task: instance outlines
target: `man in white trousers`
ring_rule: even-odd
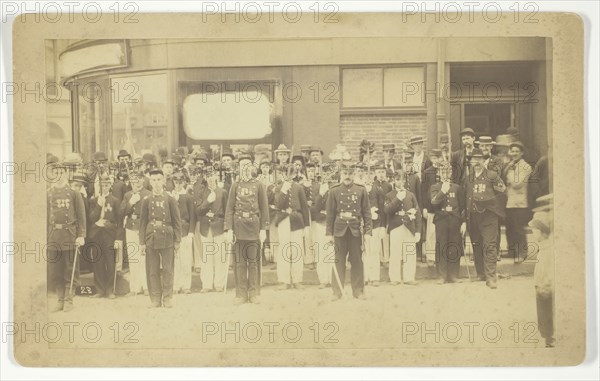
[[[186,294],[191,294],[193,258],[193,248],[194,228],[196,225],[196,216],[193,195],[189,194],[187,187],[188,179],[186,174],[180,170],[172,176],[175,188],[170,194],[178,203],[180,213],[182,228],[182,236],[179,251],[175,256],[174,271],[174,291],[177,293],[182,292]]]
[[[390,281],[392,285],[397,285],[402,282],[408,285],[416,285],[415,278],[416,273],[417,251],[416,245],[419,241],[422,221],[422,215],[420,211],[416,196],[404,187],[405,181],[405,174],[404,170],[399,170],[394,175],[394,184],[395,188],[386,195],[384,210],[388,217],[388,230],[390,234],[390,250],[389,273]]]
[[[326,216],[325,212],[329,186],[327,182],[320,183],[316,182],[317,187],[313,188],[313,202],[310,208],[311,216],[311,229],[313,240],[316,245],[315,259],[316,263],[316,269],[319,282],[319,288],[323,289],[331,285],[331,279],[335,257],[334,245],[326,245],[325,235],[326,229]]]
[[[382,189],[374,185],[373,179],[368,179],[365,185],[369,196],[369,203],[371,210],[371,216],[373,227],[373,238],[367,239],[369,245],[365,244],[364,260],[365,270],[364,278],[367,285],[375,286],[379,286],[380,278],[380,259],[382,255],[383,249],[382,243],[385,235],[385,230],[384,195]]]
[[[135,295],[141,293],[147,293],[147,288],[145,256],[141,256],[139,238],[139,226],[141,211],[141,201],[153,193],[144,187],[144,175],[139,172],[130,172],[129,178],[132,189],[126,193],[120,206],[120,215],[123,215],[129,261],[129,276],[130,294]]]
[[[201,293],[205,293],[213,290],[217,292],[223,292],[226,285],[230,259],[225,246],[224,222],[225,210],[228,196],[227,192],[224,188],[218,187],[218,172],[212,172],[207,175],[207,186],[201,196],[202,201],[196,208],[196,215],[199,222],[202,245],[202,255],[201,274],[202,288]]]

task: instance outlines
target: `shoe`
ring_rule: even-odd
[[[151,309],[156,308],[160,308],[160,304],[156,303],[151,303],[147,308]]]
[[[294,288],[300,290],[304,289],[304,286],[302,284],[298,283],[293,283],[292,286]]]
[[[447,282],[443,279],[438,279],[436,282],[436,284],[441,285],[442,285]]]
[[[332,302],[334,302],[339,300],[343,297],[340,295],[333,295],[331,299]]]
[[[389,285],[396,286],[400,284],[400,282],[394,281],[393,281],[389,283],[391,284]]]
[[[173,306],[173,305],[170,299],[165,299],[163,302],[163,307],[168,308],[172,308]]]
[[[410,286],[414,286],[418,285],[418,282],[414,281],[410,281],[403,283]]]
[[[361,293],[356,296],[355,297],[356,299],[363,300],[367,300],[367,298],[365,294],[363,293]]]
[[[184,289],[184,294],[191,294],[191,290],[190,289],[186,289],[185,291]]]
[[[327,288],[327,285],[324,283],[320,283],[318,287],[319,289],[323,289]]]
[[[73,303],[68,301],[66,301],[62,309],[64,312],[68,312],[72,310],[73,310]]]
[[[491,280],[486,282],[486,286],[490,288],[491,289],[497,289],[497,284],[495,280]]]
[[[246,303],[246,299],[245,298],[237,297],[234,300],[234,305],[240,305]]]
[[[49,312],[53,313],[56,312],[63,310],[63,303],[60,302],[53,305],[53,306],[49,308]]]
[[[463,281],[462,279],[456,278],[452,278],[448,280],[447,283],[462,283]]]
[[[222,287],[216,287],[215,290],[215,292],[223,292],[224,290],[224,288]]]
[[[378,287],[380,286],[380,282],[378,281],[372,281],[371,284],[373,287]]]
[[[312,264],[309,264],[308,269],[312,271],[316,269],[316,265],[314,263],[310,263]]]
[[[545,341],[545,347],[548,348],[554,348],[555,344],[555,342],[554,338],[550,337],[552,338],[546,338]]]
[[[111,293],[108,294],[108,299],[114,299],[116,298],[115,294]]]
[[[249,298],[249,303],[254,304],[260,304],[260,301],[258,297],[257,296],[253,296]]]
[[[200,290],[200,293],[204,294],[209,292],[209,291],[208,289],[204,289],[204,288]]]
[[[484,276],[478,276],[477,281],[486,281],[486,277]]]
[[[282,291],[284,290],[288,290],[292,288],[292,285],[290,284],[284,284],[280,286],[279,286],[278,290]]]

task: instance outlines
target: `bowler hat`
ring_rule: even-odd
[[[474,130],[471,128],[465,128],[461,130],[460,134],[461,136],[466,135],[472,135],[474,137],[476,136]]]
[[[385,143],[382,145],[382,149],[385,153],[385,151],[395,151],[395,144],[391,143]]]
[[[525,151],[525,147],[523,143],[519,141],[516,141],[509,144],[509,149],[513,147],[519,147],[522,152]]]
[[[98,151],[100,152],[95,152],[93,156],[93,160],[96,161],[106,161],[108,160],[105,153]]]
[[[126,156],[130,158],[131,160],[131,154],[129,154],[127,150],[123,149],[121,150],[120,150],[117,156],[117,160],[118,159],[121,157],[126,157]]]

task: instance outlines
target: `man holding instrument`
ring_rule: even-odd
[[[76,260],[78,253],[78,247],[83,246],[86,233],[86,216],[82,194],[70,188],[64,166],[58,162],[58,158],[52,155],[48,159],[48,168],[50,172],[51,187],[48,191],[47,210],[47,251],[48,255],[47,268],[47,285],[49,312],[56,312],[62,310],[67,312],[73,309],[73,293],[72,286],[75,276],[79,273],[78,269],[79,265]],[[51,304],[51,299],[57,303]],[[80,280],[76,279],[75,284]]]

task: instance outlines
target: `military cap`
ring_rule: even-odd
[[[291,161],[293,162],[297,160],[301,162],[304,166],[305,162],[305,158],[304,156],[299,154],[296,154],[292,156],[292,160]]]
[[[85,185],[86,184],[88,183],[88,179],[86,175],[83,173],[79,171],[77,171],[73,176],[71,180],[75,182],[78,182]]]
[[[108,160],[105,153],[98,151],[100,152],[95,152],[93,156],[93,160],[96,161],[106,161]]]
[[[243,152],[242,154],[241,152],[238,158],[238,161],[247,160],[253,161],[253,158],[251,154],[247,152]]]
[[[129,176],[130,180],[136,180],[144,177],[143,173],[138,171],[130,171]]]
[[[480,136],[478,140],[478,141],[475,142],[478,144],[495,144],[496,142],[489,136]]]
[[[442,155],[442,150],[440,149],[431,149],[430,152],[430,156],[435,157],[441,157]]]
[[[460,135],[467,135],[465,134],[472,135],[474,137],[476,136],[474,130],[470,128],[465,128],[461,130]]]
[[[525,147],[523,143],[519,141],[515,141],[509,144],[509,148],[515,147],[519,147],[522,152],[526,151],[525,150]]]
[[[382,149],[384,152],[387,151],[395,151],[395,144],[391,143],[386,143],[382,145]]]
[[[164,175],[163,171],[161,169],[157,168],[154,168],[149,170],[149,174],[150,176],[155,175]]]
[[[411,145],[419,143],[423,143],[424,141],[424,140],[423,136],[419,135],[414,135],[416,136],[411,136],[409,140],[409,144]]]
[[[222,155],[223,157],[228,156],[232,158],[230,159],[235,159],[235,157],[231,149],[225,148],[223,151]]]
[[[154,154],[150,153],[146,153],[142,156],[142,160],[148,163],[156,163],[156,157]]]
[[[471,157],[484,157],[484,155],[480,148],[475,148],[472,150]]]
[[[321,148],[322,147],[316,146],[310,146],[310,148],[309,153],[316,152],[320,152],[322,156],[324,152],[323,151]]]
[[[131,154],[129,154],[127,150],[123,149],[121,150],[120,150],[117,156],[117,160],[118,159],[121,157],[129,157],[131,160]]]

